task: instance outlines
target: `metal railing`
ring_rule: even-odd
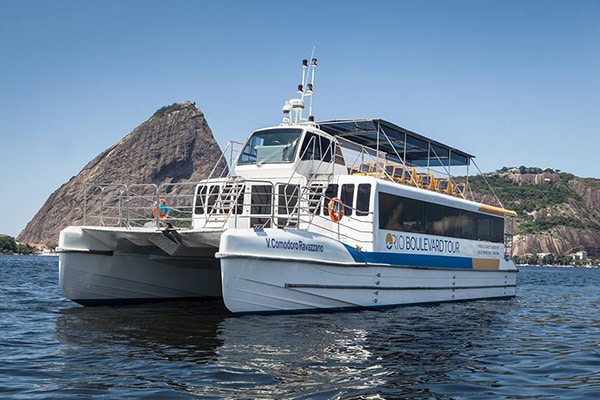
[[[169,223],[175,227],[191,227],[193,211],[193,202],[196,183],[173,183],[157,186],[153,184],[136,184],[132,185],[108,183],[91,183],[86,185],[84,204],[83,224],[94,226],[121,227],[157,227],[162,223]],[[161,202],[164,202],[164,206],[160,206]]]
[[[154,184],[94,183],[88,183],[85,187],[83,217],[83,224],[93,226],[122,227],[128,228],[135,227],[157,227],[168,222],[172,227],[191,228],[193,218],[195,189],[198,182],[188,183],[164,183],[159,186]],[[242,143],[231,141],[226,147],[212,169],[207,179],[224,177],[229,178],[235,160],[241,148]],[[162,198],[166,204],[160,207]]]

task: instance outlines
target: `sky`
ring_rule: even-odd
[[[295,89],[301,78],[300,60],[310,57],[314,45],[318,61],[313,112],[317,120],[356,118],[381,118],[477,156],[474,161],[482,172],[491,172],[506,166],[550,167],[584,177],[600,178],[597,158],[600,154],[600,0],[498,0],[289,1],[177,0],[171,1],[135,0],[86,1],[82,0],[0,0],[0,144],[1,151],[0,195],[3,202],[0,232],[16,237],[54,191],[76,174],[94,157],[123,138],[162,106],[187,100],[194,101],[203,112],[221,149],[231,140],[243,141],[254,129],[280,123],[282,103],[296,96]]]

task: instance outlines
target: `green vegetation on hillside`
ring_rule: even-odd
[[[152,116],[153,117],[159,117],[174,111],[186,109],[193,110],[195,109],[195,103],[191,102],[185,102],[181,103],[174,103],[170,105],[162,107],[155,112]]]
[[[14,238],[6,235],[0,235],[0,253],[5,254],[12,254],[16,252],[17,250],[17,246],[16,242]]]
[[[588,229],[600,232],[600,223],[582,221],[575,218],[560,215],[558,216],[552,216],[548,218],[534,220],[528,216],[525,219],[520,225],[517,233],[522,234],[532,234],[551,229],[555,227],[562,226],[577,229]]]
[[[17,243],[14,238],[9,236],[0,234],[0,254],[36,254],[39,252],[38,249],[27,244]]]
[[[562,205],[577,203],[585,207],[583,199],[569,185],[569,181],[577,177],[568,173],[557,173],[552,170],[543,170],[539,168],[531,168],[521,167],[517,169],[512,169],[513,173],[529,174],[550,173],[556,174],[558,178],[555,182],[546,182],[539,184],[535,184],[522,181],[518,183],[510,177],[508,168],[504,168],[493,174],[486,174],[485,179],[480,175],[469,178],[470,187],[474,193],[489,193],[489,189],[485,181],[487,180],[504,207],[518,212],[518,228],[515,234],[533,234],[549,230],[553,228],[562,226],[570,228],[592,230],[600,232],[600,223],[594,219],[592,213],[588,213],[592,218],[584,221],[560,210]],[[548,216],[534,218],[531,213],[535,210],[552,209]],[[600,181],[593,179],[583,179],[584,183],[592,187],[600,187]]]
[[[496,174],[488,175],[485,177],[504,206],[521,214],[551,206],[565,203],[570,199],[581,200],[581,197],[572,189],[567,184],[572,177],[570,174],[560,173],[558,182],[553,184],[538,184],[523,183],[519,185],[505,175]],[[477,193],[481,193],[490,192],[482,176],[475,176],[470,178],[469,182],[473,191]]]

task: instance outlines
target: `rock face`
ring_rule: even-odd
[[[555,255],[568,255],[582,250],[587,252],[589,257],[597,258],[600,254],[600,234],[597,232],[563,226],[559,226],[543,232],[535,234],[522,234],[514,236],[514,254],[518,256],[529,254],[549,253]]]
[[[93,182],[153,183],[154,184],[198,181],[208,176],[218,161],[217,170],[226,170],[227,166],[202,112],[191,102],[183,102],[161,108],[150,118],[135,129],[118,143],[104,151],[90,162],[74,177],[51,194],[43,206],[17,237],[18,242],[37,244],[57,243],[60,231],[70,225],[80,225],[82,221],[85,184]]]
[[[591,258],[600,258],[600,180],[589,178],[579,178],[569,174],[548,173],[530,174],[523,174],[513,173],[505,176],[520,187],[531,185],[545,188],[541,193],[552,194],[560,193],[557,197],[563,200],[526,212],[522,211],[517,218],[515,227],[518,234],[514,237],[514,244],[513,251],[515,255],[522,256],[528,254],[550,253],[556,256],[572,254],[579,251],[586,251]],[[534,202],[541,200],[530,195],[523,198],[507,199],[507,207],[526,201]],[[528,224],[543,228],[531,233],[521,228]]]

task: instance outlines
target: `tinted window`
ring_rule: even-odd
[[[441,205],[432,203],[426,203],[425,208],[425,217],[426,221],[425,232],[429,234],[439,235],[443,235],[445,233],[444,216],[445,207]]]
[[[269,129],[271,130],[258,131],[253,134],[244,147],[238,159],[238,164],[242,165],[249,164],[292,162],[302,130],[300,129]]]
[[[272,200],[272,186],[268,185],[254,185],[251,189],[251,214],[271,214]]]
[[[323,161],[327,162],[331,162],[332,156],[332,144],[330,140],[320,135],[319,140],[320,138],[320,143],[322,158]]]
[[[379,193],[379,228],[393,230],[424,233],[442,236],[490,241],[500,243],[504,240],[504,218],[473,212],[442,205],[406,198],[385,193]]]
[[[219,186],[217,185],[212,185],[209,190],[208,195],[206,211],[209,214],[213,212],[213,207],[215,204],[218,198],[219,194]]]
[[[299,193],[299,185],[279,185],[278,188],[278,214],[289,214],[294,212],[294,209],[298,201]]]
[[[320,143],[318,135],[308,132],[305,137],[300,150],[301,154],[301,160],[312,160],[316,159],[316,160],[320,159],[321,155],[320,148]]]
[[[194,213],[197,214],[204,214],[205,198],[206,190],[206,186],[202,185],[197,188],[197,193],[195,205],[195,209]]]
[[[338,184],[329,184],[326,189],[325,194],[323,206],[323,215],[327,216],[328,214],[328,205],[330,201],[332,198],[337,196],[338,188]]]
[[[340,195],[341,199],[340,199],[344,207],[344,215],[351,216],[353,212],[352,206],[353,202],[354,193],[355,185],[353,184],[343,184]]]
[[[369,214],[369,213],[371,186],[370,184],[359,184],[357,192],[356,209],[356,216],[365,216]]]
[[[403,223],[403,230],[409,232],[424,232],[424,202],[408,198],[404,198]]]

